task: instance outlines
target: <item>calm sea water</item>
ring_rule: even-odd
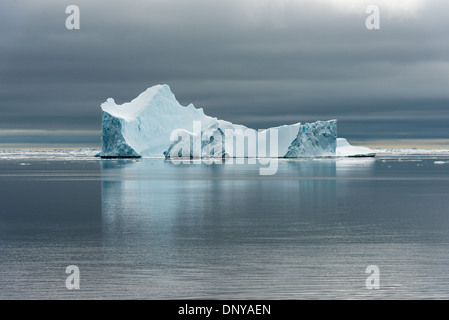
[[[91,157],[53,158],[43,155],[36,158],[11,158],[0,160],[0,299],[176,299],[180,298],[235,299],[404,299],[449,298],[449,155],[381,156],[374,159],[332,159],[279,161],[277,175],[261,177],[258,164],[177,164],[160,159],[126,160],[99,160]],[[81,274],[80,290],[67,291],[65,267],[77,264]],[[367,265],[378,265],[380,272],[380,290],[368,290],[365,286]]]

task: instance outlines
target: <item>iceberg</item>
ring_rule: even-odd
[[[205,115],[202,109],[197,109],[192,105],[185,107],[181,106],[175,98],[168,85],[158,85],[148,89],[130,102],[118,106],[111,97],[101,105],[103,115],[102,128],[102,156],[117,157],[129,156],[135,153],[139,156],[152,157],[162,156],[171,144],[170,137],[173,130],[178,129],[192,130],[192,121],[201,121],[204,129],[218,120]]]
[[[256,130],[240,125],[236,125],[219,119],[217,122],[204,129],[197,125],[193,132],[182,129],[172,132],[172,143],[168,149],[164,154],[166,158],[181,157],[210,158],[264,158],[268,157],[275,158],[283,157],[287,152],[292,142],[295,138],[301,125],[300,123],[271,128],[264,130]]]
[[[295,158],[312,156],[317,157],[336,156],[337,140],[337,120],[331,120],[329,121],[318,121],[311,124],[307,123],[300,126],[297,136],[291,144],[285,157],[288,158]]]
[[[122,134],[122,125],[120,119],[112,116],[112,115],[106,112],[103,112],[103,118],[102,123],[107,125],[102,125],[102,148],[101,157],[106,158],[111,158],[119,156],[124,158],[129,157],[131,158],[140,156],[133,148],[128,145],[125,139]]]
[[[338,157],[375,157],[376,154],[374,150],[371,149],[366,147],[354,146],[350,145],[348,141],[346,139],[342,138],[337,138],[337,142],[336,155]]]
[[[194,158],[238,158],[242,157],[251,158],[288,158],[334,156],[338,155],[339,146],[337,140],[337,121],[333,120],[302,124],[298,123],[271,128],[264,130],[257,130],[206,115],[202,108],[197,109],[190,103],[186,108],[178,102],[168,85],[157,85],[147,89],[136,98],[129,102],[119,105],[111,97],[101,104],[102,114],[102,148],[100,156],[106,158],[164,157],[169,158],[187,157]]]

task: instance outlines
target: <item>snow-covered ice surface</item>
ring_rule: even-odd
[[[392,156],[399,155],[397,156],[404,155],[409,155],[407,156],[414,155],[449,155],[449,149],[420,149],[416,148],[400,149],[389,149],[377,148],[379,149],[375,149],[375,151],[377,155],[385,156],[392,155]]]
[[[68,161],[79,160],[81,161],[98,160],[99,158],[95,156],[101,151],[97,149],[83,148],[85,149],[66,149],[44,150],[26,149],[28,150],[18,150],[10,149],[0,150],[0,160],[21,160],[26,161],[26,160],[61,161]],[[30,165],[27,163],[20,163],[20,165]]]
[[[103,159],[95,156],[102,150],[96,149],[85,148],[83,149],[62,149],[48,150],[26,149],[0,149],[0,160],[59,160],[63,161],[78,160],[95,160],[99,161]],[[447,164],[449,161],[444,158],[449,158],[449,149],[436,149],[432,150],[428,149],[372,149],[376,154],[376,159],[381,160],[390,159],[396,161],[417,161],[421,158],[431,159],[434,158],[443,160],[435,160],[436,164]],[[150,157],[153,158],[165,158],[162,156],[157,157]],[[356,159],[348,159],[348,161],[356,161]],[[337,146],[337,148],[337,154],[339,151]],[[337,156],[336,158],[341,158]]]
[[[100,158],[95,156],[100,153],[101,149],[82,148],[84,149],[56,149],[52,150],[28,149],[0,149],[0,160],[30,159],[43,160],[100,160]],[[399,161],[406,160],[412,158],[427,157],[425,158],[440,157],[449,157],[449,149],[419,149],[415,148],[411,149],[369,149],[376,153],[376,158],[381,159],[390,158]],[[337,145],[337,155],[340,151]],[[162,156],[152,158],[164,158]],[[440,165],[444,163],[436,163]]]

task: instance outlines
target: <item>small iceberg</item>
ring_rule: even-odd
[[[337,138],[337,141],[336,156],[341,157],[375,157],[376,154],[375,151],[367,147],[355,146],[350,145],[348,141],[344,138]]]

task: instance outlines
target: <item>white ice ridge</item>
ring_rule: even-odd
[[[179,104],[168,85],[157,85],[149,88],[132,101],[118,106],[112,98],[107,99],[101,106],[103,112],[102,131],[102,157],[230,157],[303,157],[336,156],[337,142],[337,120],[319,121],[309,124],[298,123],[256,131],[247,127],[205,115],[202,108],[198,109],[191,104],[186,107]]]

